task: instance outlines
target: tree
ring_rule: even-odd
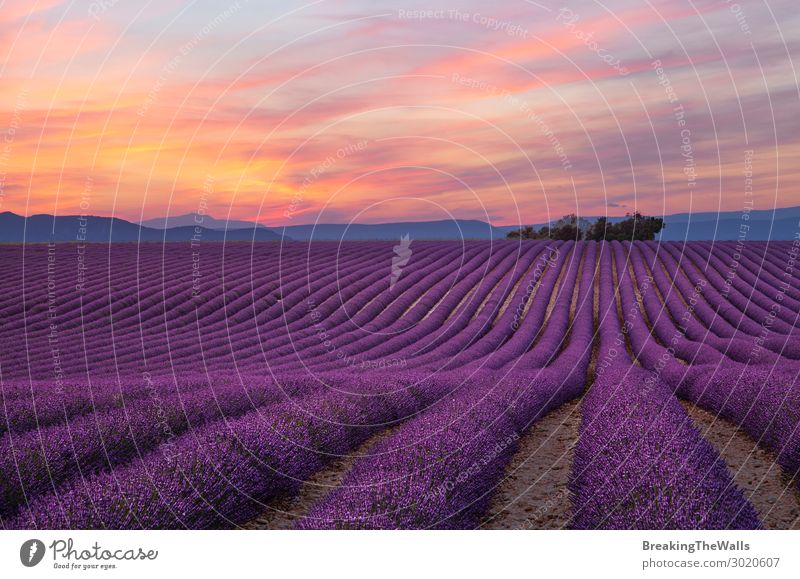
[[[551,224],[551,226],[543,226],[537,231],[531,226],[526,226],[518,230],[512,231],[507,234],[508,239],[539,240],[547,239],[560,240],[578,240],[582,239],[583,233],[583,228],[588,227],[588,221],[579,218],[574,214],[570,214],[565,216]]]
[[[550,229],[550,237],[555,240],[561,240],[565,241],[570,240],[580,240],[582,237],[582,233],[577,226],[576,224],[566,223]]]
[[[606,217],[601,217],[586,231],[586,239],[598,241],[603,240],[653,240],[658,233],[664,228],[663,218],[644,216],[637,211],[632,214],[628,213],[625,219],[617,223],[609,223]]]
[[[585,229],[589,226],[589,222],[585,219],[579,218],[574,213],[565,216],[554,223],[550,229],[550,238],[557,240],[581,240]]]
[[[567,227],[571,227],[576,228],[582,232],[582,233],[588,230],[592,225],[590,221],[584,218],[579,218],[576,214],[573,213],[566,215],[552,224],[553,229]]]
[[[566,240],[579,240],[583,239],[596,241],[607,240],[652,240],[665,226],[663,218],[644,216],[636,210],[633,214],[627,213],[625,219],[613,224],[605,217],[600,217],[592,224],[588,220],[578,217],[574,214],[569,214],[554,222],[549,226],[543,226],[537,231],[531,226],[526,226],[518,230],[512,231],[506,235],[510,239],[534,240],[539,239]]]
[[[599,217],[595,223],[590,226],[586,232],[585,237],[586,240],[600,241],[608,238],[608,230],[609,224],[606,217]]]
[[[544,227],[537,231],[531,226],[525,226],[518,230],[513,230],[507,234],[507,238],[512,239],[530,240],[545,239],[549,239],[549,228]]]
[[[507,238],[512,239],[533,239],[534,231],[531,226],[527,226],[517,230],[512,231],[507,234]]]

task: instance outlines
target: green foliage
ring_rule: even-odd
[[[606,217],[600,217],[594,224],[590,224],[588,220],[578,217],[574,214],[567,215],[548,226],[544,226],[537,231],[531,226],[526,226],[506,234],[509,239],[535,240],[540,239],[565,240],[579,240],[583,239],[599,241],[604,239],[609,240],[652,240],[664,228],[664,222],[662,218],[644,216],[637,211],[632,214],[627,214],[626,219],[616,223],[610,223]]]
[[[537,240],[545,239],[562,240],[578,240],[582,239],[582,232],[581,227],[586,220],[578,219],[576,215],[572,214],[566,216],[552,224],[552,227],[544,226],[537,231],[531,226],[526,226],[518,230],[512,231],[507,234],[508,239]]]
[[[627,214],[627,218],[617,223],[609,223],[606,217],[600,217],[586,232],[585,239],[599,241],[604,239],[609,240],[653,240],[658,233],[664,228],[663,218],[644,216],[637,211],[632,214]]]

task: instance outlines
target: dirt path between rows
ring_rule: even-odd
[[[293,496],[281,497],[271,502],[261,515],[249,522],[240,526],[243,530],[285,530],[293,528],[296,521],[306,516],[314,504],[321,500],[334,489],[340,486],[355,461],[369,452],[373,445],[391,433],[395,429],[390,428],[372,437],[353,452],[335,460],[304,482],[298,494]]]
[[[757,446],[755,442],[736,426],[701,409],[686,401],[682,401],[683,406],[701,432],[705,439],[709,441],[728,465],[736,483],[756,509],[762,521],[767,529],[800,529],[800,494],[777,463],[774,455]]]
[[[541,419],[521,438],[519,448],[507,469],[505,478],[498,486],[487,515],[481,524],[481,529],[560,529],[568,526],[571,513],[571,503],[568,491],[568,484],[573,458],[573,446],[578,438],[580,423],[579,402],[573,401],[562,406]]]

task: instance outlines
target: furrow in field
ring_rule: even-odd
[[[303,520],[313,506],[322,500],[335,489],[341,486],[342,482],[356,460],[369,454],[374,445],[391,433],[394,429],[390,428],[373,436],[350,454],[338,458],[307,479],[296,494],[279,497],[273,501],[267,507],[260,515],[241,526],[246,530],[286,530],[294,528],[298,521]]]
[[[657,374],[633,365],[631,357],[623,346],[626,334],[632,336],[632,346],[646,366],[650,361],[655,344],[648,349],[642,336],[648,332],[646,326],[636,312],[632,287],[615,283],[613,260],[619,261],[618,271],[624,276],[624,254],[619,243],[602,244],[600,271],[600,313],[609,312],[600,325],[600,342],[595,380],[582,402],[582,424],[576,447],[570,489],[574,497],[573,527],[589,529],[732,528],[759,528],[760,522],[756,512],[733,483],[722,459],[691,425],[688,417],[668,386]]]
[[[568,402],[541,419],[520,439],[518,448],[506,470],[504,477],[496,490],[490,506],[480,525],[481,529],[516,529],[520,530],[539,529],[562,529],[568,527],[572,511],[571,499],[568,487],[573,458],[573,448],[578,436],[580,423],[579,401]]]
[[[766,529],[800,529],[800,492],[777,463],[775,455],[758,447],[740,428],[688,402],[683,402],[684,407],[695,425],[723,458],[728,466],[737,485],[757,511]]]

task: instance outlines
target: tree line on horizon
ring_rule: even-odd
[[[573,213],[565,216],[548,226],[543,226],[537,230],[530,226],[526,226],[508,233],[506,237],[510,239],[533,240],[585,240],[589,241],[614,240],[654,240],[656,235],[665,227],[663,218],[642,215],[639,211],[626,214],[626,219],[613,223],[609,221],[607,217],[600,217],[593,223]]]

